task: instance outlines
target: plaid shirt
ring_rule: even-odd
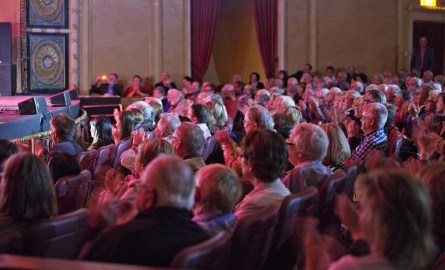
[[[388,151],[388,141],[387,136],[382,129],[377,129],[377,130],[370,132],[364,136],[360,144],[356,148],[353,152],[351,156],[351,160],[359,160],[364,161],[370,152],[375,149],[380,150],[386,155]]]

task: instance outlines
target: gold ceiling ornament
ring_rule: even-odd
[[[56,82],[60,77],[63,70],[65,64],[64,59],[60,50],[56,44],[52,44],[52,42],[43,42],[36,47],[31,61],[36,79],[40,82],[44,84],[50,85]]]

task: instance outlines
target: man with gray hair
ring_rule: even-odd
[[[387,155],[388,149],[388,141],[387,136],[384,132],[384,127],[388,117],[388,113],[387,108],[383,104],[376,102],[365,105],[361,118],[362,130],[364,132],[364,136],[361,142],[352,153],[350,160],[355,161],[365,161],[369,153],[373,150],[377,150],[382,151],[384,155]]]
[[[267,102],[270,100],[270,92],[265,89],[262,89],[258,90],[254,97],[254,102],[256,105],[260,105],[264,107],[266,107]]]
[[[116,226],[102,233],[94,240],[83,258],[87,260],[126,264],[133,264],[149,266],[168,267],[171,261],[176,254],[185,248],[199,243],[206,240],[209,236],[195,223],[191,221],[191,210],[194,204],[195,186],[193,172],[187,164],[179,158],[172,156],[161,155],[151,162],[144,171],[141,178],[141,184],[137,192],[136,204],[139,214],[131,221],[122,225]]]
[[[172,136],[177,127],[181,124],[181,123],[180,119],[178,115],[174,113],[162,113],[155,129],[156,133],[156,138],[162,138],[166,140],[171,143],[173,138]]]
[[[327,153],[327,150],[329,143],[328,137],[325,131],[317,125],[309,123],[299,123],[291,132],[289,139],[289,160],[295,166],[283,179],[283,183],[292,193],[296,193],[310,186],[314,186],[320,188],[327,176],[332,175],[333,174],[332,170],[322,164],[322,162]]]
[[[173,132],[173,138],[172,143],[175,155],[184,159],[186,163],[190,165],[195,172],[206,165],[202,157],[203,151],[204,151],[205,141],[204,133],[201,128],[197,125],[188,122],[184,122]]]
[[[254,105],[248,109],[244,117],[244,127],[246,134],[258,128],[264,128],[270,130],[274,130],[274,122],[272,117],[270,113],[267,109],[262,106],[258,105]],[[221,131],[216,133],[215,137],[222,146],[224,152],[224,156],[225,164],[235,170],[240,175],[242,174],[241,169],[241,158],[239,154],[240,150],[238,148],[236,144],[229,136],[225,131]]]

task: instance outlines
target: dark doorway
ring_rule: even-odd
[[[444,66],[445,54],[445,24],[442,23],[430,22],[414,21],[413,26],[413,49],[419,47],[419,39],[423,36],[427,37],[428,41],[428,45],[434,50],[436,63],[436,70],[433,70],[434,74],[444,74],[445,72]]]

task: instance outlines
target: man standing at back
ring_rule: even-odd
[[[92,243],[83,259],[94,261],[164,267],[168,266],[175,255],[183,249],[206,240],[209,236],[195,223],[191,221],[191,210],[194,203],[195,187],[193,173],[189,166],[183,161],[177,157],[161,155],[149,164],[144,171],[141,180],[141,185],[137,192],[136,203],[139,213],[134,220],[122,225],[116,226],[100,234],[96,240]]]
[[[419,47],[413,50],[412,56],[411,59],[411,70],[416,69],[421,72],[422,75],[424,71],[428,70],[435,71],[435,57],[433,49],[428,46],[427,45],[427,38],[424,36],[420,38],[419,43]]]

